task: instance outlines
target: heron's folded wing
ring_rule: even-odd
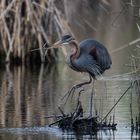
[[[79,58],[74,60],[74,64],[77,68],[78,69],[80,70],[78,71],[90,72],[88,73],[95,75],[93,76],[100,75],[102,72],[102,70],[100,66],[96,61],[97,60],[94,60],[92,56],[88,54],[81,54]]]

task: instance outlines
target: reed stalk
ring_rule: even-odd
[[[43,0],[39,1],[33,0],[4,0],[0,1],[0,27],[1,25],[0,32],[0,42],[1,46],[0,49],[0,53],[1,61],[4,62],[8,62],[8,63],[12,61],[17,62],[27,62],[27,63],[34,57],[39,57],[40,62],[44,62],[44,56],[43,58],[44,53],[42,45],[43,46],[47,41],[47,46],[50,46],[50,44],[53,44],[56,39],[56,38],[60,37],[62,33],[66,32],[71,29],[68,27],[68,23],[61,11],[57,8],[57,3],[52,0]],[[29,51],[36,48],[38,48],[38,51],[34,52]],[[54,52],[50,54],[52,57],[55,53]]]

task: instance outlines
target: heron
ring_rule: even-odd
[[[68,34],[67,34],[63,36],[62,37],[60,40],[53,44],[52,48],[67,47],[69,48],[69,52],[67,52],[66,58],[66,62],[71,69],[78,72],[85,72],[89,74],[89,81],[83,82],[79,84],[73,86],[65,96],[68,94],[69,95],[75,91],[76,89],[81,87],[84,85],[89,84],[93,81],[97,79],[97,75],[98,76],[102,75],[105,71],[111,67],[112,63],[110,55],[106,47],[99,42],[93,39],[86,39],[82,41],[79,44],[77,41],[74,37]]]

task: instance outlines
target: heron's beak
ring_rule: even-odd
[[[64,43],[60,40],[58,41],[51,46],[50,48],[62,48],[62,50],[65,56],[66,56],[67,53],[66,52],[65,48],[63,48],[63,44],[64,45],[69,43]]]
[[[63,46],[64,45],[68,45],[70,43],[66,42],[63,42],[60,40],[58,41],[52,45],[52,48],[58,48]]]

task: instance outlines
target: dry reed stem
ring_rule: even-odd
[[[130,42],[129,43],[117,48],[117,49],[110,51],[110,53],[115,53],[122,50],[123,49],[124,49],[133,45],[139,42],[140,42],[140,38],[138,38]]]
[[[49,44],[53,44],[57,37],[61,38],[60,37],[63,33],[70,32],[72,33],[68,25],[67,21],[62,14],[57,8],[57,7],[54,2],[54,0],[43,0],[38,2],[31,0],[8,0],[4,1],[1,1],[0,4],[1,8],[0,11],[0,23],[1,27],[0,32],[0,38],[1,44],[0,53],[4,53],[5,55],[5,60],[6,62],[10,62],[11,57],[14,58],[18,58],[22,60],[23,61],[25,60],[27,55],[26,54],[30,55],[28,52],[32,49],[39,48],[40,58],[42,62],[44,62],[43,49],[43,45],[46,41],[48,45]],[[52,55],[56,54],[52,50]]]
[[[1,14],[0,16],[0,20],[1,18],[5,18],[4,17],[7,13],[7,11],[8,13],[10,9],[11,11],[13,4],[14,6],[14,2],[15,4],[17,0],[13,0],[6,8]],[[2,2],[3,4],[1,5],[4,5],[4,1]]]

